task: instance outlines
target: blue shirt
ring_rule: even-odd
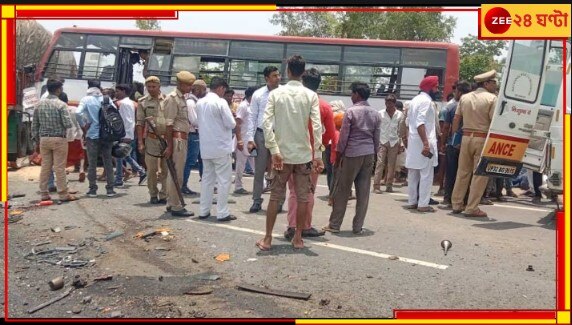
[[[452,130],[453,121],[458,104],[458,101],[452,101],[452,102],[448,104],[445,108],[446,111],[445,116],[445,122],[450,124]],[[460,146],[463,132],[462,131],[462,120],[456,133],[449,137],[447,141],[447,145],[456,146]]]
[[[83,127],[88,122],[90,126],[86,134],[86,137],[92,139],[99,139],[99,133],[100,129],[99,122],[99,114],[103,100],[103,96],[99,88],[89,88],[87,91],[87,95],[81,99],[76,112],[82,118],[80,123]],[[110,98],[110,103],[114,108],[115,106]]]

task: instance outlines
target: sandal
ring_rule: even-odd
[[[487,213],[481,210],[477,210],[476,212],[472,213],[465,213],[465,216],[468,217],[481,217],[485,218],[488,217]]]
[[[425,207],[422,207],[417,209],[418,212],[426,213],[430,213],[435,212],[435,209],[433,207],[429,206]]]
[[[261,239],[257,241],[255,245],[260,249],[258,250],[265,251],[269,251],[271,247],[269,246],[264,246],[263,243],[263,239]]]
[[[324,231],[325,231],[333,233],[339,233],[340,231],[339,229],[335,229],[330,227],[331,226],[326,226],[321,229]]]
[[[78,200],[78,198],[72,195],[68,195],[66,198],[59,200],[62,202],[69,202]]]
[[[42,196],[40,201],[50,201],[51,199],[51,197],[49,196]]]
[[[403,206],[403,208],[408,209],[417,209],[418,206],[415,204],[411,205],[407,205]]]

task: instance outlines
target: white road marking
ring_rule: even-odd
[[[390,259],[394,259],[395,255],[381,253],[360,249],[353,248],[345,246],[335,244],[318,242],[312,242],[312,245],[325,247],[344,251],[381,258]],[[189,219],[185,220],[192,223],[211,226],[260,235],[264,235],[265,231],[261,231],[224,224],[214,223],[207,223]],[[435,268],[443,270],[448,268],[449,266],[409,258],[401,257],[397,256],[396,261],[400,261],[412,264]],[[280,237],[283,235],[272,233],[273,237]]]

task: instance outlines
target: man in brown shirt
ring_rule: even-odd
[[[175,169],[175,175],[170,175],[167,180],[167,210],[175,217],[184,217],[193,216],[194,213],[187,211],[182,205],[179,199],[178,192],[181,188],[177,188],[173,179],[175,176],[178,181],[179,186],[182,184],[184,168],[187,155],[188,144],[187,142],[190,126],[186,101],[184,96],[191,91],[192,85],[196,79],[194,75],[187,71],[182,71],[177,74],[177,88],[170,93],[166,98],[164,104],[165,113],[166,135],[167,147],[163,154],[165,159],[172,158]]]
[[[466,217],[487,217],[486,213],[479,209],[478,205],[486,188],[489,177],[474,175],[474,169],[477,164],[482,152],[496,106],[497,98],[495,94],[497,85],[495,69],[491,71],[475,76],[474,80],[479,84],[477,89],[461,97],[454,117],[452,134],[456,133],[462,120],[463,135],[460,152],[459,163],[455,185],[451,197],[453,213],[459,213],[463,211],[463,200],[470,182],[469,199],[465,211]]]

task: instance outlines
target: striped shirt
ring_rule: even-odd
[[[32,135],[38,142],[41,137],[66,137],[67,129],[73,127],[67,106],[63,101],[59,100],[57,96],[49,95],[48,97],[39,101],[34,111],[34,117],[32,125]]]

